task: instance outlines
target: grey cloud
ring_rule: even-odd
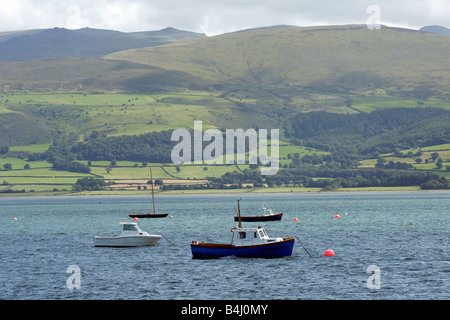
[[[0,31],[57,27],[76,28],[87,27],[119,30],[128,32],[133,31],[154,30],[169,27],[205,33],[212,35],[248,28],[280,24],[288,24],[302,26],[333,24],[348,24],[365,23],[370,15],[366,11],[370,5],[379,6],[381,15],[381,23],[389,25],[414,28],[432,24],[438,24],[449,27],[448,20],[450,13],[450,1],[444,0],[323,0],[306,1],[302,0],[229,0],[225,1],[207,0],[167,0],[163,1],[143,0],[17,0],[15,1],[1,1],[0,6]]]

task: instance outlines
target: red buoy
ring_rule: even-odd
[[[136,217],[132,220],[137,221],[139,219]]]
[[[333,217],[336,218],[340,218],[340,216],[341,215],[337,214]]]
[[[328,249],[324,252],[324,256],[335,256],[335,252],[332,250],[330,249]]]
[[[294,221],[299,221],[299,219],[298,218],[294,218]]]

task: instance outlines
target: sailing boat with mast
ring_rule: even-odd
[[[169,214],[165,213],[156,213],[155,207],[154,192],[153,182],[151,166],[150,168],[151,186],[152,194],[153,208],[153,212],[149,211],[145,211],[133,212],[129,215],[129,217],[136,218],[162,218],[167,216]]]

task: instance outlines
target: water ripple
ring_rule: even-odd
[[[450,270],[448,242],[450,229],[448,216],[449,198],[441,193],[424,193],[276,195],[265,196],[265,202],[275,210],[285,212],[282,222],[262,223],[273,236],[297,235],[301,240],[301,245],[297,241],[292,257],[277,259],[245,259],[229,257],[215,260],[192,260],[189,245],[192,240],[230,242],[230,230],[235,224],[233,216],[237,195],[213,196],[174,196],[158,197],[158,206],[174,218],[139,220],[142,230],[152,232],[160,231],[165,235],[156,246],[141,248],[95,248],[91,238],[96,234],[118,233],[119,224],[131,210],[146,210],[149,206],[148,199],[142,197],[18,198],[0,198],[1,211],[0,238],[0,299],[156,299],[160,300],[177,299],[286,299],[450,299],[448,277]],[[242,211],[247,212],[258,211],[262,200],[260,195],[239,195]],[[78,265],[81,271],[81,289],[68,289],[66,283],[69,276],[66,269],[70,265]],[[365,271],[371,264],[380,268],[381,289],[369,289],[367,285],[371,275]],[[324,257],[323,252],[330,247],[335,251],[336,257]],[[313,255],[311,259],[303,246]],[[333,218],[337,212],[342,218]],[[18,221],[11,220],[18,215]]]

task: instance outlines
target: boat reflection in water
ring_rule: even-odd
[[[261,227],[255,228],[242,228],[240,219],[239,220],[239,226],[231,229],[232,235],[232,239],[230,244],[223,244],[209,243],[193,241],[191,244],[191,250],[193,258],[200,259],[207,259],[218,258],[226,256],[232,256],[252,258],[275,258],[289,256],[292,254],[295,239],[294,237],[280,238],[273,238],[269,237],[265,229]],[[238,217],[240,218],[240,208],[238,199]]]

